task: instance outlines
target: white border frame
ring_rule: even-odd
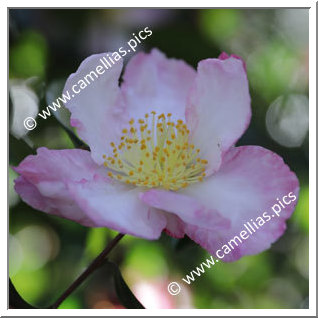
[[[146,8],[157,7],[176,8],[181,7],[197,8],[212,7],[259,8],[302,8],[310,8],[309,13],[309,114],[309,169],[310,173],[309,180],[309,215],[310,219],[309,230],[309,271],[310,275],[309,284],[309,309],[288,309],[284,310],[268,309],[190,309],[164,309],[156,310],[148,309],[142,310],[120,309],[61,309],[57,310],[47,309],[7,309],[8,297],[7,256],[7,228],[8,222],[7,207],[2,209],[1,218],[2,231],[0,232],[1,238],[1,249],[3,257],[1,262],[0,285],[0,316],[110,316],[164,316],[168,315],[175,316],[230,316],[316,316],[316,133],[316,15],[316,1],[284,1],[278,0],[258,1],[235,1],[225,0],[216,2],[198,0],[194,3],[189,1],[180,1],[164,0],[153,2],[124,0],[116,3],[116,7],[142,7]],[[1,9],[1,25],[2,41],[7,43],[7,50],[1,49],[1,90],[2,96],[7,96],[7,65],[8,35],[7,24],[8,8],[24,7],[26,3],[20,0],[7,1]],[[38,7],[48,8],[52,7],[73,8],[81,4],[77,1],[63,0],[47,1],[45,5],[40,0],[29,0],[27,8]],[[0,108],[2,121],[0,126],[2,142],[8,134],[7,119],[7,109],[4,105]],[[1,192],[1,202],[7,202],[7,184],[2,177]],[[90,8],[105,8],[105,1],[99,0],[90,0]],[[7,157],[0,156],[2,168],[6,167],[3,175],[7,174]],[[3,104],[8,99],[3,97]]]

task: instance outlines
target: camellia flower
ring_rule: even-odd
[[[77,149],[55,150],[39,148],[36,156],[28,156],[15,169],[20,175],[15,182],[15,188],[24,201],[36,209],[72,220],[86,226],[97,227],[107,227],[128,234],[148,239],[157,239],[163,230],[173,237],[182,238],[185,234],[213,254],[218,249],[241,231],[244,223],[256,218],[275,204],[277,199],[291,192],[298,196],[298,181],[295,175],[277,154],[258,146],[232,147],[248,127],[251,116],[250,98],[245,65],[239,57],[222,53],[218,59],[207,59],[199,62],[197,72],[183,61],[167,58],[155,48],[150,54],[138,53],[129,62],[124,72],[122,85],[118,84],[122,68],[122,59],[118,62],[66,104],[71,113],[71,125],[76,127],[78,135],[89,145],[90,151]],[[282,211],[280,216],[269,222],[222,259],[230,262],[245,255],[258,253],[266,249],[284,233],[287,221],[296,206],[294,201]],[[72,86],[96,68],[104,54],[97,54],[84,60],[77,71],[68,78],[64,91],[71,91]]]

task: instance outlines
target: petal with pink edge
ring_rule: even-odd
[[[219,56],[218,58],[221,60],[225,60],[229,58],[234,58],[238,59],[242,61],[245,72],[247,71],[247,69],[245,61],[239,56],[235,54],[231,54],[230,57],[226,52],[222,52]]]
[[[92,156],[95,162],[99,164],[103,164],[102,154],[111,154],[110,142],[117,142],[120,136],[121,130],[129,120],[126,113],[118,83],[122,68],[122,60],[120,60],[113,65],[102,74],[97,73],[96,68],[103,65],[100,59],[107,57],[107,53],[91,55],[83,61],[76,72],[67,79],[64,89],[64,94],[68,93],[73,94],[72,88],[75,84],[75,90],[78,92],[81,84],[83,88],[86,82],[87,86],[83,89],[69,101],[65,105],[71,112],[71,125],[76,127],[78,135],[90,146]],[[90,82],[89,86],[86,81]]]
[[[177,238],[183,238],[185,234],[184,228],[185,230],[185,224],[179,217],[174,214],[167,212],[162,211],[164,214],[166,218],[167,222],[165,229],[165,232],[172,237]]]
[[[74,149],[70,150],[49,150],[45,148],[39,148],[37,156],[29,156],[14,169],[21,175],[15,181],[15,189],[24,201],[36,209],[72,220],[86,226],[102,227],[106,226],[122,232],[150,239],[158,238],[166,225],[166,219],[162,213],[143,204],[138,198],[138,191],[134,190],[123,184],[117,183],[105,176],[105,172],[103,168],[98,167],[92,159],[88,151]]]
[[[172,119],[180,119],[184,120],[187,94],[196,74],[194,69],[181,60],[173,59],[169,59],[157,49],[153,49],[150,54],[140,53],[136,54],[128,63],[123,77],[124,81],[121,87],[130,113],[130,116],[134,118],[140,118],[151,111],[155,111],[158,113],[172,113]]]
[[[187,224],[185,231],[189,237],[213,254],[236,235],[240,235],[241,230],[246,230],[243,223],[254,221],[262,223],[260,219],[255,220],[265,212],[272,216],[271,207],[284,196],[292,192],[298,197],[299,185],[297,177],[277,154],[261,147],[253,146],[243,146],[236,148],[232,148],[224,157],[220,170],[202,183],[198,183],[184,190],[185,194],[190,196],[205,206],[216,210],[225,218],[231,220],[231,229],[224,231],[215,231],[191,224]],[[259,253],[270,247],[284,232],[286,228],[286,221],[291,215],[294,210],[297,200],[285,207],[278,217],[273,217],[262,226],[252,235],[240,244],[229,254],[221,260],[234,261],[245,255],[249,255]]]
[[[87,216],[72,199],[67,188],[67,183],[76,181],[92,179],[98,172],[98,167],[92,159],[88,151],[75,149],[69,150],[49,150],[46,148],[39,148],[36,155],[32,155],[25,158],[14,170],[21,175],[15,181],[15,190],[21,196],[22,200],[34,208],[45,212],[67,218],[86,226],[95,226],[94,221]]]
[[[198,72],[194,84],[191,89],[186,110],[186,117],[189,129],[192,133],[192,138],[195,145],[201,149],[202,156],[209,161],[210,165],[208,173],[213,173],[218,169],[221,163],[221,154],[228,150],[242,135],[248,126],[250,121],[251,115],[250,98],[247,78],[243,62],[239,59],[235,57],[223,58],[221,59],[210,59],[202,60],[198,65]]]
[[[152,207],[173,213],[186,223],[199,226],[211,230],[217,229],[218,230],[225,230],[230,228],[230,224],[229,220],[223,217],[215,210],[208,208],[200,203],[199,201],[186,195],[170,191],[155,189],[150,190],[139,194],[139,196],[142,201]]]
[[[94,221],[98,226],[111,228],[125,234],[129,234],[148,239],[157,239],[160,235],[162,231],[166,226],[166,219],[160,211],[146,205],[139,200],[138,195],[140,190],[136,188],[129,189],[124,185],[116,183],[105,183],[103,179],[87,182],[71,183],[69,186],[71,195],[75,201]]]

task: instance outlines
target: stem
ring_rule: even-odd
[[[87,268],[64,292],[57,300],[57,301],[47,308],[53,309],[56,309],[83,281],[101,265],[106,257],[112,250],[122,238],[125,235],[120,233],[112,240],[109,243],[105,248],[94,260]]]

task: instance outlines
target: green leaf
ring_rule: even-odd
[[[175,250],[178,252],[182,251],[187,248],[193,246],[193,242],[189,237],[185,235],[184,238],[180,239],[178,239],[175,243]]]
[[[46,72],[47,59],[48,55],[48,47],[47,42],[44,36],[40,33],[32,30],[23,31],[15,42],[10,49],[10,56],[9,60],[10,68],[10,77],[21,78],[28,78],[34,76],[44,77]]]
[[[66,132],[70,138],[76,148],[80,148],[86,150],[90,150],[90,148],[75,135],[73,131],[72,131],[68,128],[63,125],[63,124],[59,122]]]
[[[37,309],[37,308],[32,306],[23,299],[19,294],[11,281],[11,279],[9,279],[9,308],[12,309]]]
[[[9,164],[12,165],[17,165],[27,156],[36,154],[35,150],[30,146],[26,143],[26,141],[22,139],[18,139],[12,135],[10,133],[9,135]]]
[[[144,309],[143,305],[139,302],[130,289],[124,280],[118,267],[116,264],[106,260],[104,264],[107,266],[107,267],[112,273],[114,280],[116,293],[121,304],[128,309]]]

